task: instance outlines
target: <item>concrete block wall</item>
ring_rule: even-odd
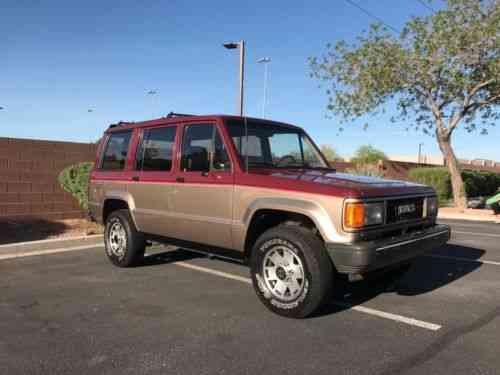
[[[72,196],[61,189],[57,181],[57,177],[60,171],[67,166],[84,161],[91,161],[95,160],[96,144],[91,144],[7,138],[0,138],[0,220],[7,219],[16,220],[35,218],[53,220],[84,217],[84,213],[80,209],[76,200]]]

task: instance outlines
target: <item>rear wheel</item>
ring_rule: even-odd
[[[262,234],[256,242],[253,249],[251,259],[251,272],[253,285],[257,295],[267,308],[280,315],[293,318],[304,318],[316,311],[331,298],[333,289],[334,273],[333,267],[321,240],[309,230],[300,226],[283,225],[269,230]]]
[[[110,214],[106,221],[105,234],[104,233],[106,255],[113,264],[120,267],[129,267],[138,265],[143,261],[146,243],[142,234],[136,230],[135,226],[128,210],[123,209],[114,211]]]

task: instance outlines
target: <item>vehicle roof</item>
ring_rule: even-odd
[[[150,127],[188,122],[213,121],[219,119],[224,121],[229,120],[242,120],[246,117],[247,120],[254,122],[259,122],[281,126],[297,129],[301,129],[300,127],[286,123],[265,119],[250,117],[237,116],[233,115],[213,114],[215,115],[185,115],[161,117],[161,118],[137,122],[123,122],[123,121],[110,125],[106,132],[111,132],[122,131],[128,129],[140,127]]]

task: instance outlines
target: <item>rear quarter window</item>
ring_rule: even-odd
[[[131,131],[126,131],[128,132],[113,133],[110,135],[104,149],[100,169],[105,170],[124,170],[128,154],[129,146],[132,133]]]

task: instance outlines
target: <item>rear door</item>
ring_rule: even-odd
[[[168,125],[159,127],[146,128],[140,129],[139,138],[136,150],[132,176],[128,189],[134,200],[135,204],[133,211],[137,226],[143,232],[166,236],[173,236],[175,232],[173,223],[175,219],[171,216],[173,207],[172,198],[173,184],[175,180],[174,169],[174,161],[177,130],[177,125]]]
[[[232,247],[231,231],[232,217],[234,175],[232,166],[218,123],[192,123],[183,125],[181,147],[178,163],[179,168],[176,177],[176,183],[172,193],[173,209],[177,218],[176,225],[176,237],[184,240],[228,248]]]

